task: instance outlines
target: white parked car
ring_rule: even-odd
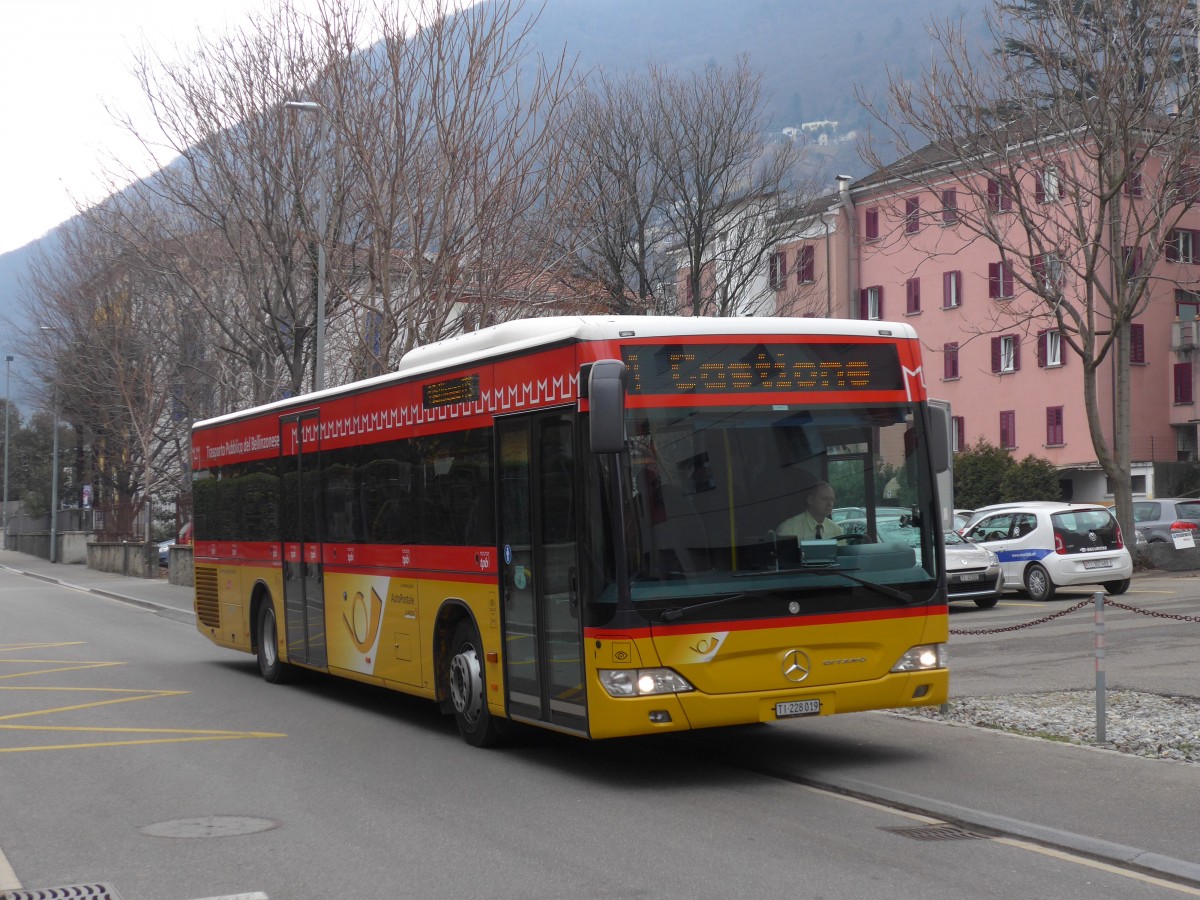
[[[1100,505],[1053,502],[1033,502],[1025,504],[1008,504],[989,510],[978,511],[963,535],[970,541],[994,551],[1002,564],[1004,589],[1024,590],[1035,600],[1049,600],[1059,587],[1099,584],[1110,594],[1122,594],[1128,589],[1133,568],[1132,556],[1126,547],[1118,524],[1108,508]]]

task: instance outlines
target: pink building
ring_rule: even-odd
[[[1058,161],[1022,173],[1011,188],[977,182],[965,191],[962,176],[948,175],[939,183],[926,172],[903,182],[880,171],[856,183],[839,177],[839,189],[813,210],[812,224],[779,249],[770,267],[778,315],[812,315],[906,321],[917,329],[924,345],[927,383],[931,394],[951,402],[959,449],[983,438],[1021,458],[1032,453],[1060,467],[1064,496],[1075,500],[1112,500],[1112,493],[1094,452],[1084,408],[1083,366],[1049,318],[1028,315],[1039,307],[1028,287],[1031,279],[1065,279],[1064,267],[1053,251],[1002,261],[998,246],[962,225],[963,216],[980,213],[966,204],[995,204],[986,211],[998,228],[1019,227],[1014,213],[1008,225],[1007,190],[1036,191],[1036,209],[1059,216]],[[1196,362],[1200,349],[1200,210],[1191,210],[1165,238],[1166,252],[1147,285],[1152,300],[1134,322],[1130,341],[1132,408],[1130,433],[1134,498],[1165,493],[1164,467],[1157,467],[1164,490],[1155,490],[1156,464],[1197,460],[1197,422]],[[1106,439],[1113,439],[1113,367],[1110,354],[1098,376],[1098,393]],[[1132,248],[1125,255],[1136,267],[1142,253]],[[1129,203],[1140,203],[1137,186]]]

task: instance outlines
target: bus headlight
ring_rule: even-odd
[[[890,671],[896,673],[921,671],[944,668],[947,656],[945,644],[917,645],[904,653]]]
[[[628,697],[687,692],[694,690],[693,686],[679,674],[668,668],[599,670],[598,674],[602,685],[612,697]]]

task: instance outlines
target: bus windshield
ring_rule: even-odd
[[[779,614],[778,600],[799,601],[803,612],[841,611],[930,601],[936,584],[936,542],[941,539],[918,406],[904,404],[863,407],[630,409],[624,516],[633,606],[649,617],[677,618],[690,607],[729,606],[711,614],[730,617]],[[595,593],[601,620],[613,598],[611,562]],[[595,533],[611,534],[603,522],[595,522]]]

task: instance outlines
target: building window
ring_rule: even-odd
[[[1176,202],[1193,202],[1200,198],[1200,175],[1194,166],[1184,165],[1180,169],[1174,181],[1174,187],[1177,192]]]
[[[1174,229],[1169,232],[1165,248],[1165,256],[1168,261],[1193,264],[1200,263],[1200,259],[1197,258],[1197,250],[1200,246],[1200,232],[1186,229]]]
[[[992,372],[998,374],[1015,372],[1019,370],[1020,366],[1019,352],[1020,346],[1017,335],[1003,335],[992,338],[991,350],[992,362]]]
[[[989,178],[987,182],[988,207],[991,212],[1003,212],[1011,210],[1012,202],[1011,192],[1007,183],[997,179]]]
[[[1063,362],[1061,334],[1057,331],[1046,330],[1039,332],[1037,349],[1038,355],[1038,365],[1042,368],[1061,366]]]
[[[958,215],[957,196],[956,189],[951,188],[943,190],[941,194],[942,206],[942,221],[943,225],[950,225],[958,222]]]
[[[802,284],[815,282],[815,248],[811,245],[807,245],[800,248],[797,252],[796,266],[797,270],[797,281]]]
[[[1064,280],[1063,275],[1063,263],[1060,255],[1053,252],[1033,256],[1031,267],[1039,289],[1045,294],[1056,294],[1061,288]]]
[[[773,254],[770,259],[769,281],[771,287],[777,290],[783,287],[786,276],[786,253],[781,251]]]
[[[1140,168],[1130,168],[1123,183],[1123,190],[1128,196],[1135,197],[1142,197],[1143,189],[1142,173]]]
[[[869,320],[877,320],[883,318],[883,290],[881,286],[873,286],[860,290],[860,319]]]
[[[1037,202],[1042,204],[1056,202],[1060,199],[1060,178],[1058,169],[1054,167],[1049,167],[1043,171],[1036,173],[1035,198]]]
[[[1015,411],[1012,410],[1000,411],[1000,447],[1004,449],[1015,449],[1017,445],[1015,433]]]
[[[1174,403],[1179,404],[1189,404],[1193,402],[1192,368],[1192,362],[1176,363],[1173,368],[1174,394]]]
[[[943,350],[944,358],[944,380],[951,380],[959,378],[959,344],[955,342],[944,344]]]
[[[1190,291],[1177,288],[1175,293],[1176,309],[1176,317],[1183,322],[1191,321],[1197,318],[1200,313],[1200,294]]]
[[[913,278],[906,281],[906,314],[913,314],[921,312],[920,295],[920,278]]]
[[[906,234],[913,234],[919,232],[920,228],[920,198],[914,197],[905,199],[904,228]]]
[[[1139,323],[1131,323],[1129,335],[1130,347],[1130,363],[1145,364],[1146,360],[1145,355],[1144,326]]]
[[[965,449],[965,426],[964,417],[960,416],[951,416],[951,443],[954,451],[959,452]]]
[[[962,271],[950,271],[943,273],[943,308],[949,309],[960,307],[962,299]]]
[[[1122,257],[1126,279],[1131,279],[1136,277],[1141,274],[1143,257],[1142,247],[1126,245],[1122,247]]]
[[[1063,418],[1064,406],[1046,407],[1046,445],[1051,446],[1061,446],[1065,444]]]
[[[877,208],[870,208],[865,210],[865,225],[864,232],[866,240],[870,241],[879,239],[879,212]]]
[[[1006,262],[989,263],[989,298],[994,299],[1011,299],[1014,295],[1014,281],[1012,269]]]

